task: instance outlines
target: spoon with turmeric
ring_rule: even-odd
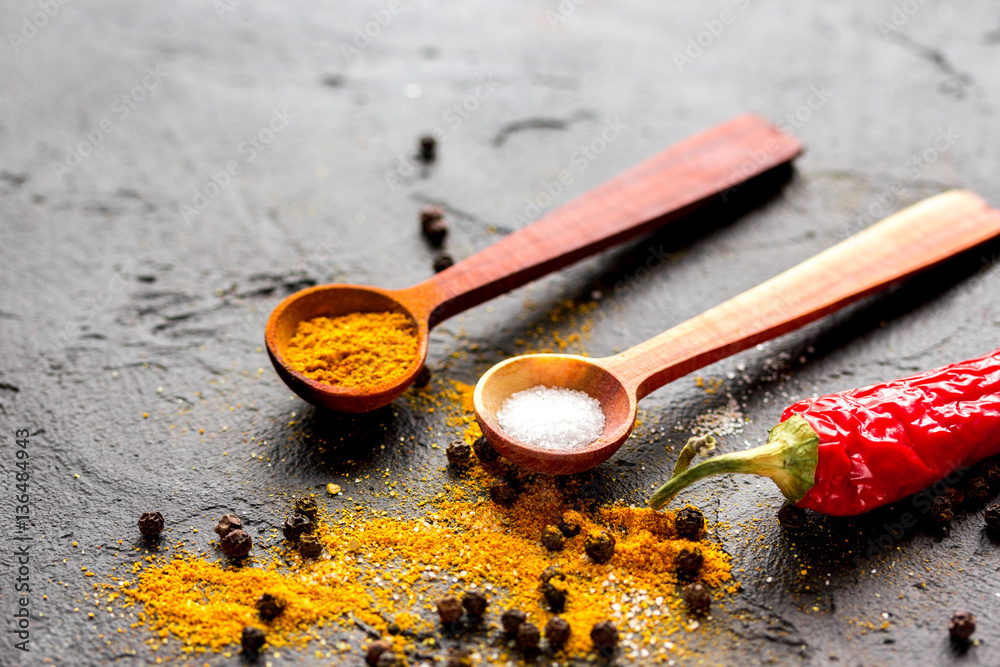
[[[955,190],[932,197],[895,214],[765,282],[617,355],[597,359],[561,354],[520,355],[497,364],[481,377],[474,391],[474,410],[487,442],[513,463],[544,474],[571,474],[591,469],[615,454],[634,428],[638,401],[669,382],[726,357],[793,330],[975,246],[1000,236],[1000,213],[972,192]],[[558,440],[548,435],[546,441],[528,442],[509,435],[503,424],[512,397],[540,393],[549,393],[552,389],[569,390],[596,412],[591,435],[570,446],[564,445],[571,428],[574,439],[584,419],[564,420],[550,406],[532,404],[529,415],[538,419],[527,428],[507,417],[507,425],[513,432],[538,432],[541,425],[568,424]]]
[[[389,404],[412,383],[426,362],[429,329],[452,316],[538,278],[681,217],[734,186],[792,160],[802,151],[800,143],[756,115],[741,116],[680,142],[420,284],[399,291],[341,283],[307,288],[285,298],[271,313],[265,331],[267,350],[277,373],[294,392],[310,403],[343,412],[366,412]]]

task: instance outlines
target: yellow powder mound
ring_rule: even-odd
[[[284,355],[294,368],[308,377],[323,382],[344,387],[368,388],[394,381],[402,377],[416,358],[418,351],[417,328],[405,314],[388,312],[364,312],[350,314],[334,318],[321,317],[301,322],[295,334],[289,342]]]

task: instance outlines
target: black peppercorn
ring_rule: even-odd
[[[989,496],[989,485],[985,478],[977,476],[971,479],[968,484],[966,490],[967,495],[977,502],[985,502]]]
[[[614,554],[616,541],[613,535],[606,531],[599,529],[595,529],[588,534],[585,541],[584,548],[587,555],[596,563],[605,563],[611,560]]]
[[[965,493],[956,487],[948,487],[945,491],[944,495],[948,498],[951,504],[952,508],[960,508],[965,502]]]
[[[284,610],[285,606],[285,602],[269,593],[264,593],[258,599],[256,604],[259,616],[265,621],[270,621],[278,617]]]
[[[549,643],[553,650],[558,650],[566,643],[571,633],[571,629],[569,623],[559,616],[553,616],[546,625],[545,630],[545,635]]]
[[[313,558],[317,557],[321,554],[323,549],[322,544],[318,538],[314,535],[309,534],[305,534],[299,537],[298,550],[302,557],[307,558]]]
[[[681,549],[676,560],[676,564],[678,575],[683,578],[690,579],[696,578],[702,569],[704,558],[700,549],[695,548],[694,550]]]
[[[550,551],[558,551],[563,549],[565,539],[562,532],[555,526],[549,525],[542,531],[541,540],[542,544]]]
[[[306,497],[296,500],[294,507],[294,513],[308,518],[310,521],[315,523],[318,513],[318,506],[314,498],[310,497]]]
[[[489,491],[492,501],[503,506],[509,506],[513,504],[516,499],[517,494],[512,485],[505,480],[501,479],[493,482],[490,487]]]
[[[448,228],[444,218],[445,212],[442,206],[432,205],[423,209],[420,214],[420,220],[422,232],[425,237],[432,246],[436,248],[441,247],[448,232]]]
[[[423,388],[429,385],[432,377],[432,373],[428,367],[425,364],[416,375],[414,381],[414,385],[418,388]]]
[[[519,650],[525,653],[537,650],[541,637],[540,631],[534,624],[527,622],[522,622],[519,626],[516,632],[516,644]]]
[[[614,624],[608,621],[602,621],[595,624],[592,628],[590,635],[595,648],[604,656],[609,656],[614,650],[618,643],[619,638],[617,629]]]
[[[985,477],[991,488],[996,489],[1000,484],[1000,465],[994,460],[989,460],[984,463],[982,467],[982,476]]]
[[[422,161],[427,162],[433,162],[436,158],[436,154],[437,140],[431,135],[425,135],[420,138],[418,143],[419,149],[419,156]]]
[[[138,521],[138,526],[141,534],[145,536],[151,536],[160,534],[164,528],[164,520],[160,512],[156,511],[152,512],[147,512],[142,514]]]
[[[404,663],[402,657],[391,651],[384,651],[379,657],[376,663],[376,667],[403,667]]]
[[[777,517],[780,525],[787,530],[799,530],[805,526],[807,518],[806,513],[800,508],[794,505],[786,503],[778,510]]]
[[[457,440],[449,444],[446,450],[446,454],[450,465],[460,468],[468,466],[471,461],[471,448],[465,441]]]
[[[484,594],[477,590],[464,591],[462,599],[462,606],[470,617],[482,617],[485,613],[488,606],[488,601]]]
[[[700,540],[705,522],[702,512],[696,508],[688,506],[677,512],[675,519],[675,527],[679,536],[683,538],[695,541]]]
[[[954,516],[951,503],[947,496],[941,495],[934,498],[932,502],[930,511],[932,520],[938,524],[947,524]]]
[[[241,644],[242,648],[245,652],[255,654],[259,652],[266,642],[266,636],[264,632],[258,628],[251,626],[246,626],[242,629],[241,638]]]
[[[542,593],[550,609],[554,613],[561,613],[565,608],[567,594],[566,589],[555,582],[559,581],[554,579],[542,585]]]
[[[987,508],[984,513],[985,522],[988,529],[1000,533],[1000,504],[994,504]]]
[[[432,263],[432,267],[436,273],[444,271],[454,265],[454,260],[449,254],[442,252],[436,255]]]
[[[233,514],[226,514],[220,518],[217,525],[214,529],[221,539],[225,538],[228,534],[234,530],[238,530],[243,528],[241,519],[237,516]]]
[[[230,558],[242,558],[249,554],[252,547],[252,539],[250,535],[241,529],[232,531],[223,538],[220,545],[223,552]]]
[[[377,640],[368,646],[365,658],[368,665],[376,667],[380,656],[387,651],[391,650],[391,643],[385,640]]]
[[[292,514],[286,518],[282,530],[284,537],[291,542],[296,542],[302,534],[312,532],[314,527],[313,523],[305,516],[298,514]]]
[[[495,461],[500,457],[500,453],[490,444],[484,436],[481,436],[473,442],[473,449],[477,457],[484,463],[490,463]]]
[[[512,635],[516,634],[518,628],[526,619],[526,615],[523,611],[516,609],[508,609],[501,615],[501,623],[504,630],[508,635]]]
[[[691,614],[698,616],[704,616],[709,612],[711,605],[711,596],[706,587],[700,582],[694,582],[684,587],[683,592],[683,598]]]
[[[436,604],[438,614],[443,624],[449,625],[458,622],[462,616],[463,610],[461,602],[454,596],[448,595],[438,600]]]
[[[960,611],[954,613],[949,622],[948,626],[950,637],[956,641],[967,641],[975,631],[976,627],[975,618],[972,613],[965,611]]]
[[[565,574],[559,565],[554,564],[546,567],[541,573],[539,578],[543,585],[547,583],[554,578],[561,580],[565,580]]]
[[[581,531],[581,526],[579,520],[575,517],[566,513],[564,513],[557,526],[562,533],[564,537],[568,539],[577,536]]]

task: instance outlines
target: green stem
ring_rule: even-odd
[[[697,456],[704,456],[715,449],[716,441],[712,436],[708,435],[691,437],[685,445],[679,455],[673,471],[672,476],[674,477],[688,469],[692,460]]]
[[[674,476],[656,491],[648,503],[656,510],[666,505],[682,490],[697,481],[709,476],[728,473],[751,474],[770,477],[790,503],[797,503],[814,485],[818,454],[819,436],[802,416],[794,415],[771,430],[767,443],[754,449],[717,456],[689,468],[687,466],[693,456],[693,450],[682,467],[680,457]]]

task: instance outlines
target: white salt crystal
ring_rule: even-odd
[[[550,388],[540,385],[512,394],[504,403],[497,415],[500,425],[509,436],[540,448],[554,450],[570,450],[585,447],[597,439],[603,433],[605,418],[599,402],[582,391],[560,388]]]

